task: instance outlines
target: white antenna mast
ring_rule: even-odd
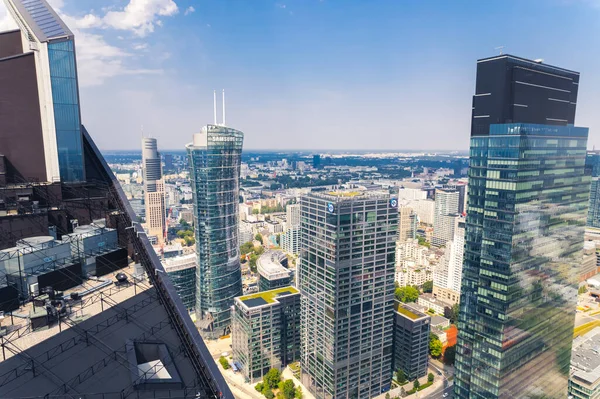
[[[504,46],[499,46],[494,48],[496,49],[494,50],[499,50],[499,55],[502,55],[503,53],[503,49],[506,47]]]
[[[223,115],[222,121],[223,119],[222,125],[225,126],[225,92],[223,88],[222,95],[223,107],[222,111]]]
[[[143,139],[144,137],[144,132],[143,123],[141,126],[141,133]]]
[[[214,124],[217,125],[217,107],[216,90],[214,90],[214,120]]]

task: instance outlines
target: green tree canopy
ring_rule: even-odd
[[[427,281],[425,282],[424,282],[422,287],[424,293],[431,293],[433,290],[433,281]]]
[[[435,358],[437,358],[442,355],[442,350],[443,346],[440,340],[436,338],[437,339],[430,340],[429,347],[429,351],[431,356]]]
[[[276,388],[278,385],[281,379],[281,372],[277,369],[275,368],[271,368],[267,373],[264,378],[264,382],[270,387]]]
[[[284,381],[281,384],[281,390],[283,393],[285,399],[294,399],[295,393],[296,391],[295,386],[293,380],[289,379]]]
[[[405,286],[407,287],[401,287],[396,289],[395,291],[395,295],[396,299],[400,301],[405,303],[412,302],[416,302],[419,296],[419,292],[415,287],[409,286]]]
[[[430,382],[430,383],[434,381],[434,375],[433,373],[429,373],[428,376],[428,382]]]
[[[453,365],[455,361],[456,350],[456,346],[454,345],[446,348],[443,359],[444,364],[449,365]]]
[[[398,383],[402,384],[406,383],[407,380],[405,372],[401,369],[398,369],[396,373],[396,378],[398,382]]]

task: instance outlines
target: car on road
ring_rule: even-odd
[[[445,393],[441,396],[444,398],[448,397],[449,394],[447,393]]]

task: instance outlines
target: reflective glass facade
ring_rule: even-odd
[[[62,181],[71,182],[84,180],[84,166],[77,78],[74,44],[74,40],[72,38],[62,41],[52,41],[47,44],[55,124],[60,173]]]
[[[200,142],[195,142],[187,146],[190,164],[190,176],[193,193],[194,223],[198,263],[196,283],[196,312],[199,318],[207,322],[201,333],[208,337],[217,337],[228,333],[231,322],[230,317],[230,308],[233,304],[233,298],[242,294],[240,259],[238,242],[239,177],[240,171],[243,133],[236,130],[220,126],[209,125],[204,127]]]
[[[397,200],[391,202],[389,195],[348,193],[342,192],[338,194],[309,194],[300,199],[301,249],[298,271],[298,287],[301,292],[301,320],[302,342],[301,348],[302,384],[318,399],[356,399],[371,398],[389,389],[392,367],[395,248],[398,237],[398,217]]]
[[[593,177],[591,183],[590,195],[588,216],[587,221],[587,226],[596,228],[600,228],[600,179],[597,177]]]
[[[577,295],[579,268],[583,253],[583,242],[589,192],[589,178],[584,172],[588,130],[584,128],[527,124],[500,124],[490,126],[489,136],[471,136],[471,143],[464,261],[456,365],[455,393],[458,398],[523,398],[527,397],[566,398]]]

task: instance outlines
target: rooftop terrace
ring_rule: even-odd
[[[285,296],[293,294],[298,294],[299,292],[297,289],[291,286],[287,286],[289,287],[284,287],[275,289],[242,296],[237,298],[246,306],[250,308],[276,303],[278,297]]]

